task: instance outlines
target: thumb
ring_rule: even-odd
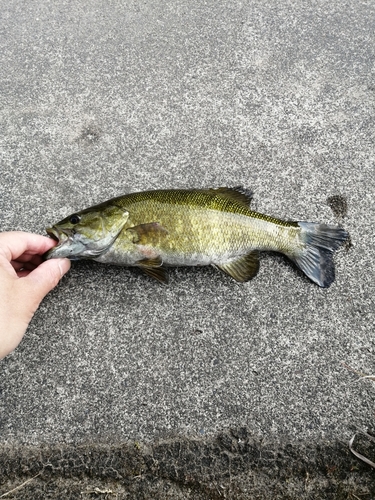
[[[69,260],[65,258],[59,258],[57,259],[51,259],[44,262],[31,272],[27,277],[23,278],[28,284],[32,291],[35,302],[36,308],[42,300],[59,282],[66,272],[67,273],[71,266],[71,264]]]

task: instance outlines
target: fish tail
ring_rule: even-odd
[[[347,231],[337,226],[308,222],[298,222],[299,227],[301,228],[300,239],[303,244],[303,249],[299,252],[289,256],[306,275],[313,281],[321,287],[326,288],[332,284],[335,278],[335,269],[333,259],[333,254],[347,239],[349,235]]]

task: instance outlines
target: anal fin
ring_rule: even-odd
[[[250,280],[258,273],[259,267],[259,254],[256,250],[246,255],[240,257],[236,259],[220,265],[215,264],[216,267],[233,278],[239,282],[245,282]]]

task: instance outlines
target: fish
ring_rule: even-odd
[[[47,234],[57,241],[57,245],[46,253],[46,259],[66,257],[72,260],[89,259],[107,264],[138,267],[147,275],[163,283],[168,283],[167,268],[177,266],[213,266],[242,283],[249,281],[259,272],[259,251],[275,251],[286,255],[312,281],[325,289],[335,281],[334,253],[348,238],[348,232],[339,226],[303,221],[290,221],[259,213],[251,209],[252,191],[240,186],[202,189],[181,189],[153,190],[126,194],[74,213],[45,230]]]

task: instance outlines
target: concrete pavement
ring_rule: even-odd
[[[359,377],[375,373],[373,229],[374,195],[374,49],[375,7],[372,2],[310,1],[210,1],[80,2],[1,2],[0,61],[0,230],[24,230],[44,234],[45,227],[76,210],[132,190],[245,185],[254,190],[254,209],[283,218],[341,224],[350,232],[352,247],[336,253],[336,282],[327,290],[317,288],[280,255],[263,255],[259,276],[242,286],[213,269],[172,269],[169,286],[161,286],[134,270],[78,261],[60,285],[45,298],[19,348],[0,363],[0,473],[0,494],[36,474],[41,475],[22,489],[24,495],[33,484],[48,485],[48,467],[34,468],[36,455],[59,453],[67,459],[83,447],[116,451],[124,442],[123,458],[137,442],[143,461],[159,443],[209,447],[202,457],[222,456],[222,448],[214,446],[222,433],[238,442],[230,457],[241,457],[224,481],[223,467],[211,459],[213,477],[206,476],[199,458],[190,493],[189,471],[173,474],[146,467],[144,498],[164,498],[165,484],[172,484],[171,498],[194,498],[196,484],[215,484],[199,491],[200,498],[214,498],[213,491],[231,498],[266,498],[267,485],[276,484],[273,498],[316,498],[314,491],[333,499],[337,491],[372,499],[371,468],[351,456],[346,444],[355,431],[374,428],[374,382]],[[247,445],[267,440],[268,449],[281,453],[281,471],[307,450],[334,449],[338,460],[312,461],[310,475],[320,479],[306,490],[306,470],[284,474],[282,484],[258,462],[244,459],[237,445],[242,439]],[[45,498],[54,498],[63,486],[74,495],[91,474],[79,466],[76,484],[73,465],[63,468],[55,489],[44,491]],[[128,483],[110,474],[98,488],[141,498],[128,470]],[[175,458],[167,445],[157,461],[168,469]],[[26,467],[7,466],[10,450]],[[251,490],[253,472],[265,489]],[[246,429],[246,436],[234,438],[229,429]],[[364,450],[374,460],[375,450],[367,443]],[[90,471],[102,471],[100,459]],[[151,490],[155,476],[161,489]],[[331,461],[340,473],[329,473]],[[73,480],[64,486],[64,476]]]

